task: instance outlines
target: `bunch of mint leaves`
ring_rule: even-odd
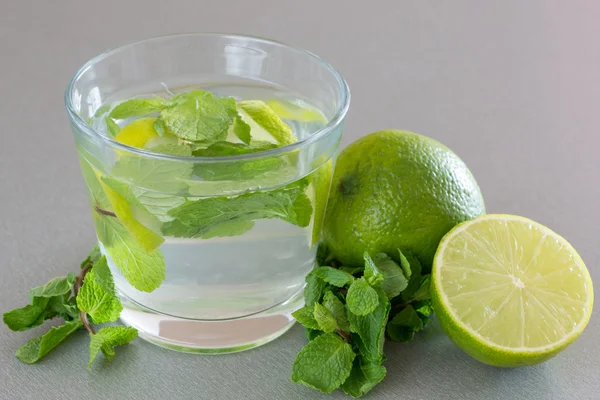
[[[197,163],[143,156],[122,152],[108,171],[99,172],[108,169],[83,146],[78,146],[81,166],[88,191],[98,238],[125,278],[137,290],[151,292],[160,286],[166,277],[166,265],[159,247],[164,241],[164,237],[199,238],[204,239],[241,235],[253,228],[255,220],[277,218],[301,227],[310,226],[313,210],[310,199],[305,193],[310,181],[307,177],[280,187],[281,182],[289,181],[295,172],[287,155],[245,160],[214,161],[206,163]],[[154,117],[152,128],[158,136],[169,140],[149,148],[153,152],[176,156],[222,157],[244,155],[278,148],[278,144],[263,141],[253,140],[250,127],[241,116],[238,103],[233,98],[213,96],[210,92],[196,90],[178,94],[167,100],[159,97],[130,99],[110,108],[101,107],[96,114],[104,117],[109,134],[115,136],[130,123],[141,117]],[[251,192],[249,188],[280,186],[276,189]],[[239,139],[240,144],[226,141],[231,132]]]
[[[101,351],[109,361],[115,356],[115,347],[126,344],[136,338],[138,334],[137,330],[131,327],[108,325],[96,330],[93,325],[111,323],[117,320],[123,308],[115,290],[113,279],[105,257],[100,254],[99,249],[96,245],[81,265],[81,270],[77,278],[73,272],[64,277],[54,278],[44,285],[29,290],[29,305],[3,313],[3,321],[12,331],[24,331],[41,325],[44,321],[61,317],[65,323],[50,328],[46,333],[30,340],[16,351],[16,357],[27,363],[36,363],[75,332],[85,328],[90,336],[88,369]]]
[[[328,393],[340,388],[346,393],[354,397],[361,397],[383,380],[387,370],[382,364],[386,358],[383,351],[386,338],[398,342],[409,341],[426,326],[432,313],[429,289],[430,278],[428,274],[422,274],[421,265],[415,257],[403,254],[399,249],[397,258],[401,263],[396,263],[390,256],[381,253],[372,258],[366,251],[364,255],[365,267],[338,267],[334,261],[328,265],[324,262],[307,276],[305,290],[306,306],[293,313],[294,318],[305,327],[309,343],[298,353],[293,366],[292,381]]]

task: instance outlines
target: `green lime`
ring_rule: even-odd
[[[439,241],[455,225],[485,212],[484,202],[479,188],[467,166],[449,149],[433,139],[407,131],[387,130],[370,134],[356,141],[342,151],[336,163],[323,230],[323,240],[333,256],[347,266],[362,265],[364,252],[398,254],[398,248],[417,257],[426,270],[430,269]]]
[[[450,338],[467,353],[478,360],[491,365],[503,367],[515,367],[536,364],[556,355],[578,337],[587,325],[593,307],[593,285],[586,266],[574,248],[563,238],[546,227],[526,218],[509,215],[484,215],[454,227],[442,240],[435,256],[432,274],[432,299],[439,323]]]
[[[263,101],[255,100],[247,100],[238,102],[238,110],[244,119],[251,127],[252,136],[253,140],[262,140],[271,141],[274,139],[277,144],[282,145],[288,145],[297,141],[290,127],[282,121],[278,115]]]

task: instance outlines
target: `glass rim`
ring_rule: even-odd
[[[341,123],[348,111],[350,100],[350,90],[342,75],[330,64],[315,54],[302,48],[289,45],[282,42],[257,36],[214,32],[198,32],[196,33],[183,33],[158,36],[129,43],[109,49],[87,61],[84,65],[79,68],[67,86],[64,96],[64,101],[67,113],[71,121],[81,131],[92,137],[99,139],[111,147],[146,157],[175,161],[183,161],[187,162],[228,161],[251,159],[274,156],[301,148],[316,141],[331,131]],[[285,48],[299,52],[311,57],[320,63],[330,72],[337,82],[340,91],[339,100],[340,105],[332,118],[328,120],[327,124],[302,140],[273,149],[260,152],[239,155],[206,157],[198,156],[177,156],[154,152],[130,146],[119,142],[102,134],[87,124],[79,115],[72,103],[74,86],[79,79],[90,67],[116,52],[143,43],[168,38],[181,37],[186,36],[196,36],[251,39],[260,42]]]

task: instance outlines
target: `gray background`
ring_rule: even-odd
[[[169,33],[193,31],[225,31],[267,36],[312,50],[327,59],[344,74],[354,95],[346,126],[345,145],[366,133],[387,128],[404,128],[431,136],[453,148],[470,166],[484,193],[489,211],[520,214],[535,219],[563,234],[578,250],[600,286],[598,227],[600,221],[599,148],[600,104],[600,1],[369,1],[279,0],[217,1],[83,1],[52,1],[0,0],[0,311],[25,304],[27,289],[75,269],[94,241],[91,217],[62,100],[64,87],[79,65],[105,49],[139,39]],[[90,373],[86,369],[88,340],[82,331],[37,365],[27,366],[13,357],[14,349],[46,328],[16,334],[0,325],[0,399],[90,399],[102,397],[112,399],[322,399],[329,397],[289,382],[292,360],[305,341],[299,326],[273,343],[248,352],[226,356],[204,357],[171,352],[140,341],[120,350],[114,362],[99,361]],[[452,345],[435,324],[411,344],[387,346],[389,377],[368,396],[373,399],[600,399],[599,306],[584,333],[570,348],[546,364],[517,370],[500,370],[477,363]],[[328,398],[344,398],[340,392]]]

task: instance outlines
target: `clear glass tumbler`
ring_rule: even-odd
[[[313,267],[335,159],[341,139],[343,122],[349,105],[349,91],[343,79],[330,65],[311,53],[276,42],[259,38],[222,34],[184,34],[145,40],[109,51],[91,60],[78,71],[66,90],[65,100],[89,197],[100,248],[107,259],[123,303],[122,322],[138,329],[142,338],[168,348],[195,353],[221,353],[239,351],[261,345],[281,335],[293,324],[292,312],[303,305],[304,278]],[[298,138],[295,143],[258,153],[222,157],[200,157],[160,154],[119,143],[101,131],[97,122],[112,104],[138,96],[155,95],[167,98],[176,93],[199,88],[241,100],[281,101],[318,110],[323,119],[283,117]]]

